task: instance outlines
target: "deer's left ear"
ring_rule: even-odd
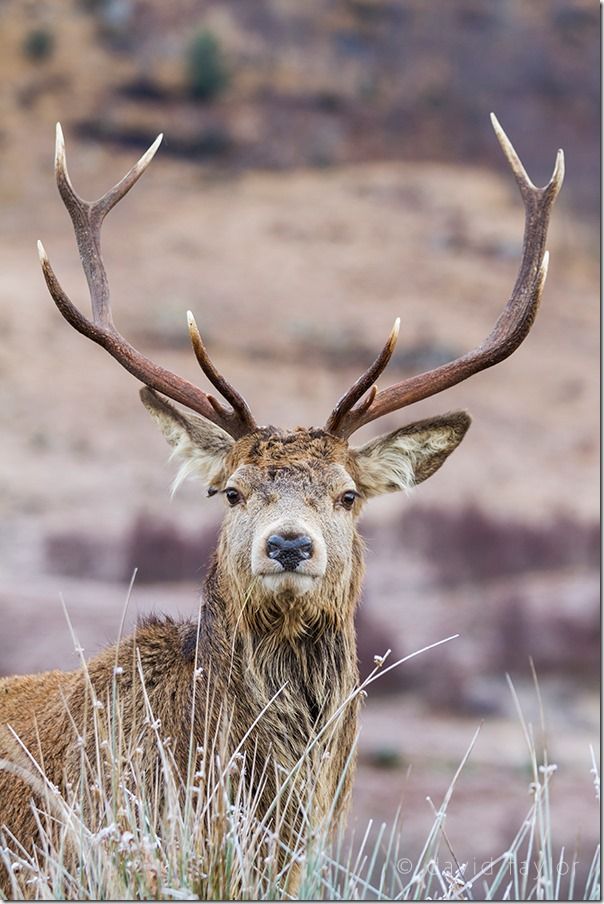
[[[386,493],[407,489],[425,480],[438,470],[446,459],[462,440],[471,422],[469,415],[464,412],[455,412],[450,414],[414,423],[377,438],[353,451],[359,474],[357,481],[361,493],[367,498]]]
[[[227,457],[234,444],[234,440],[218,426],[202,417],[182,412],[162,396],[147,387],[140,390],[141,400],[172,448],[172,455],[181,460],[181,466],[173,483],[172,492],[189,476],[201,477],[210,488],[215,488],[214,484],[219,483],[224,476],[223,471]]]

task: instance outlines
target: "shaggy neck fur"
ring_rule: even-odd
[[[304,746],[311,739],[320,724],[324,724],[354,687],[358,679],[356,664],[356,645],[353,620],[362,578],[362,546],[357,536],[353,555],[358,562],[350,586],[338,589],[337,596],[326,605],[323,590],[320,600],[288,597],[269,599],[261,588],[253,585],[246,593],[234,594],[232,576],[221,565],[221,556],[214,562],[207,580],[200,627],[198,649],[202,664],[220,677],[219,682],[236,707],[239,700],[245,699],[247,710],[252,702],[259,712],[277,695],[272,707],[281,718],[294,725]]]
[[[224,593],[225,576],[215,561],[207,580],[199,625],[188,626],[183,652],[207,676],[208,696],[212,701],[210,721],[215,732],[221,723],[229,724],[229,745],[233,750],[245,739],[242,749],[248,761],[269,765],[264,771],[262,796],[268,808],[277,793],[278,785],[275,763],[285,775],[304,759],[305,768],[292,785],[288,808],[292,810],[288,822],[292,831],[298,831],[305,798],[312,787],[314,815],[324,815],[333,807],[333,817],[337,820],[345,808],[349,795],[353,769],[348,762],[355,739],[358,705],[358,697],[349,702],[336,719],[332,718],[358,683],[353,617],[360,586],[361,568],[353,570],[356,576],[345,603],[345,616],[330,618],[309,606],[308,617],[303,620],[287,616],[284,605],[274,604],[273,622],[267,630],[267,618],[242,618],[238,603]],[[264,714],[250,733],[250,726],[263,710]],[[313,781],[304,783],[310,766]],[[361,560],[361,541],[354,545]],[[318,736],[319,741],[308,755],[309,747]]]

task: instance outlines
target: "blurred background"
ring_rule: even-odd
[[[162,2],[158,0],[7,0],[0,6],[0,423],[0,675],[75,666],[76,658],[58,598],[62,592],[78,635],[89,655],[115,639],[130,577],[139,569],[126,622],[145,610],[191,615],[221,515],[221,500],[205,500],[202,485],[186,484],[171,501],[167,448],[138,400],[136,382],[104,352],[67,326],[46,294],[34,245],[41,237],[65,289],[86,310],[88,302],[72,231],[53,180],[54,122],[63,122],[72,179],[82,195],[95,198],[121,177],[161,130],[166,137],[148,173],[105,223],[104,245],[118,325],[151,358],[204,385],[188,343],[184,312],[192,308],[216,363],[246,395],[260,423],[322,424],[335,402],[380,348],[397,314],[402,318],[401,339],[388,375],[391,382],[446,361],[482,341],[505,303],[515,280],[522,238],[523,206],[487,118],[494,109],[536,183],[548,181],[558,146],[566,151],[567,178],[551,224],[549,276],[542,309],[530,338],[509,361],[438,397],[364,428],[357,442],[402,423],[459,407],[469,409],[475,421],[461,448],[437,475],[407,498],[397,495],[372,502],[362,522],[368,546],[368,574],[358,623],[362,673],[389,647],[396,658],[456,632],[461,638],[413,660],[373,685],[364,710],[352,822],[391,820],[403,796],[402,852],[413,858],[433,817],[426,795],[438,803],[480,720],[483,728],[450,810],[447,832],[459,860],[477,864],[506,850],[528,807],[528,758],[504,674],[510,672],[530,719],[537,717],[529,660],[535,663],[547,712],[549,759],[558,764],[552,802],[558,844],[587,851],[598,833],[598,811],[591,784],[589,745],[599,737],[598,477],[599,9],[588,0],[448,0],[447,4],[412,0],[234,0]]]

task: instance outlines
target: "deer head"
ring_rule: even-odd
[[[362,575],[362,546],[356,531],[356,521],[365,500],[382,493],[410,488],[433,474],[462,439],[471,421],[464,412],[413,424],[353,449],[346,440],[323,429],[282,430],[261,427],[235,441],[221,427],[193,415],[185,415],[151,389],[141,390],[142,400],[183,463],[176,482],[191,473],[203,479],[210,495],[222,494],[226,508],[218,559],[221,576],[230,592],[221,595],[238,600],[236,616],[268,627],[282,623],[285,616],[291,630],[327,620],[335,624],[351,614]]]
[[[56,174],[59,191],[71,217],[92,301],[92,319],[85,318],[62,290],[41,244],[39,250],[45,281],[58,309],[74,328],[103,347],[147,387],[141,391],[142,400],[181,462],[177,483],[190,474],[203,478],[210,496],[220,494],[225,499],[226,513],[218,552],[216,578],[223,586],[223,597],[231,601],[233,619],[246,621],[259,630],[306,631],[311,624],[337,623],[351,615],[362,575],[362,545],[355,526],[363,502],[378,494],[408,489],[431,476],[463,439],[471,418],[461,411],[407,425],[357,448],[348,443],[353,433],[363,425],[452,386],[508,357],[524,341],[534,320],[546,278],[548,257],[545,247],[550,211],[563,181],[564,159],[559,150],[552,179],[543,189],[533,186],[507,137],[493,115],[493,127],[518,184],[525,208],[525,230],[520,270],[511,297],[484,343],[456,360],[377,392],[376,383],[392,356],[398,336],[398,319],[380,355],[339,401],[322,428],[285,430],[257,425],[245,400],[213,366],[191,313],[187,314],[189,333],[200,368],[225,402],[145,358],[119,334],[112,321],[108,282],[101,255],[100,234],[104,217],[138,180],[157,151],[162,135],[118,184],[93,204],[77,196],[68,177],[62,131],[57,127]],[[168,397],[196,414],[185,413],[167,401]]]

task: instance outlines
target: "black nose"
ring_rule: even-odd
[[[285,571],[295,571],[300,562],[311,558],[313,553],[313,544],[310,537],[303,535],[295,535],[285,536],[273,534],[267,539],[266,548],[268,557],[279,562]]]

